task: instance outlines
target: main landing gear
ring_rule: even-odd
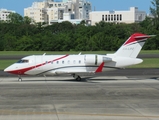
[[[75,74],[71,74],[73,75],[73,79],[74,77],[77,81],[81,81],[82,80],[80,76]]]
[[[18,80],[20,82],[22,82],[22,79],[20,75],[17,76],[19,77]]]

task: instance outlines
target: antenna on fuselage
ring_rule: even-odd
[[[81,55],[81,51],[80,53],[77,55]]]

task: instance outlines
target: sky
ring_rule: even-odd
[[[151,1],[153,0],[86,0],[89,1],[92,3],[92,10],[94,10],[94,7],[96,11],[103,11],[122,10],[120,11],[125,10],[129,10],[130,7],[138,7],[138,9],[142,11],[146,11],[146,13],[149,13],[149,9],[151,5],[152,7]],[[36,1],[40,1],[38,0],[0,0],[0,9],[6,9],[15,11],[23,16],[24,14],[24,8],[31,7],[32,3]]]

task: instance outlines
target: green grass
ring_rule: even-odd
[[[140,54],[159,54],[159,50],[141,50]]]
[[[79,54],[81,52],[83,54],[100,54],[113,53],[112,51],[60,51],[62,52],[58,51],[0,51],[0,56],[3,55],[41,55],[45,53],[48,54]]]
[[[109,53],[107,54],[112,53],[114,53],[114,51],[0,51],[0,56],[3,55],[41,55],[45,53],[48,54],[79,54],[81,52],[83,54],[105,54]],[[143,50],[139,53],[142,54],[159,54],[159,50]]]
[[[129,68],[159,68],[159,58],[144,58],[142,63],[140,64],[128,67]]]
[[[18,61],[16,60],[0,60],[0,70],[3,70],[10,65]]]

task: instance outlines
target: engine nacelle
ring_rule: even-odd
[[[97,63],[97,55],[85,55],[85,62],[88,66],[88,64],[92,65],[96,65]]]
[[[105,63],[113,61],[112,60],[112,58],[101,55],[85,55],[85,63],[88,65],[98,65],[102,63],[103,61]]]

